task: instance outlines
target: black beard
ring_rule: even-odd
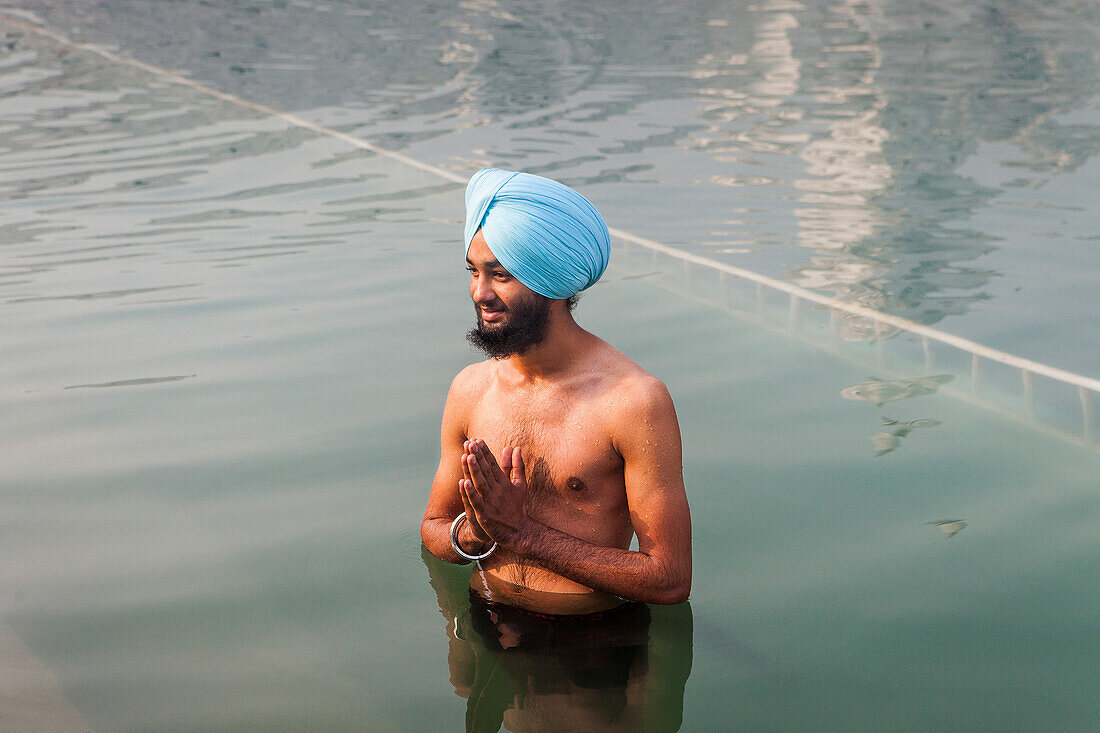
[[[477,315],[477,327],[467,332],[467,341],[493,359],[502,359],[521,354],[544,339],[549,321],[552,300],[534,293],[534,299],[527,301],[519,301],[508,307],[506,322],[499,325],[486,324],[483,320],[479,309],[475,304],[475,311]]]

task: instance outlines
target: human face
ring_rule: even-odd
[[[489,248],[479,230],[472,239],[467,258],[467,267],[470,272],[470,291],[477,317],[477,326],[467,334],[468,340],[492,358],[500,359],[523,353],[544,338],[549,318],[551,300],[532,291],[517,280],[501,265]]]

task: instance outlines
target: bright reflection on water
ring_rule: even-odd
[[[94,10],[54,0],[34,9],[57,27],[194,76],[227,91],[329,124],[466,175],[486,162],[550,175],[593,191],[613,223],[625,229],[925,323],[943,323],[950,331],[1007,351],[1095,376],[1100,353],[1100,301],[1094,293],[1100,136],[1100,12],[1094,2],[1025,0],[1008,5],[949,1],[769,0],[756,4],[567,2],[561,3],[483,2],[448,5],[263,1],[225,4],[99,2]],[[164,28],[202,28],[197,35]]]
[[[696,581],[690,608],[656,609],[616,685],[585,686],[578,667],[498,650],[462,624],[464,571],[422,559],[416,530],[437,456],[438,418],[448,379],[473,357],[462,339],[470,314],[458,245],[462,214],[459,186],[0,23],[0,321],[0,554],[0,663],[13,670],[0,689],[0,729],[456,729],[545,723],[696,730],[1095,729],[1100,508],[1098,455],[960,401],[955,365],[882,367],[847,362],[685,298],[665,265],[617,254],[607,278],[581,301],[578,317],[670,384],[680,412],[695,533]],[[1095,376],[1100,306],[1093,292],[1097,150],[1097,10],[1089,3],[1017,3],[1006,9],[955,3],[766,2],[754,6],[476,3],[448,6],[323,3],[60,3],[33,4],[51,27],[125,52],[464,173],[484,162],[528,168],[582,187],[613,225]],[[849,322],[840,336],[863,341],[868,325]]]

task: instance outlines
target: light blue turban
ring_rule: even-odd
[[[610,255],[610,236],[604,220],[591,203],[574,190],[553,180],[530,174],[484,168],[471,177],[465,192],[466,216],[464,237],[467,253],[473,237],[480,228],[487,245],[504,268],[524,285],[547,298],[562,299],[570,297],[594,284],[606,269]]]

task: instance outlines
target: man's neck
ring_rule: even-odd
[[[589,347],[594,337],[577,324],[568,308],[562,303],[554,303],[544,339],[521,354],[509,357],[503,361],[520,381],[538,381],[558,377],[576,364],[578,355],[585,349]]]

